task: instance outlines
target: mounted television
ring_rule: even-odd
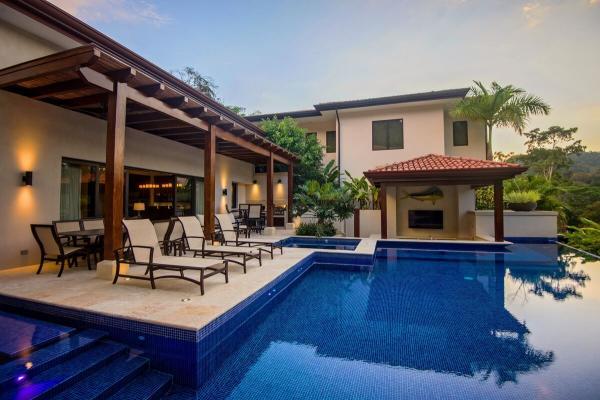
[[[443,210],[409,210],[408,212],[409,228],[418,229],[443,229]]]

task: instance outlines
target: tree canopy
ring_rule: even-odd
[[[267,138],[278,145],[292,152],[300,157],[300,162],[294,167],[294,186],[298,187],[311,180],[322,181],[322,173],[323,151],[322,147],[319,143],[314,135],[306,135],[306,130],[300,127],[293,118],[287,117],[280,120],[275,118],[262,121],[261,126],[262,130],[266,133]]]
[[[566,129],[559,126],[552,126],[546,130],[541,130],[538,128],[523,134],[526,138],[527,151],[526,155],[519,157],[519,161],[523,161],[533,172],[538,173],[545,177],[547,180],[551,180],[557,171],[564,172],[572,163],[571,156],[585,151],[585,146],[582,145],[581,140],[576,140],[573,135],[578,131],[576,127]]]
[[[474,81],[474,86],[470,87],[469,95],[460,101],[451,112],[452,118],[461,118],[480,121],[484,122],[486,131],[486,151],[487,159],[493,159],[492,142],[492,132],[494,127],[509,127],[521,134],[525,128],[530,115],[542,114],[547,115],[550,110],[550,106],[537,96],[527,93],[522,89],[512,85],[502,86],[496,82],[492,82],[489,88],[479,81]]]

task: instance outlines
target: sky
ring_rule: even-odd
[[[306,109],[319,102],[365,98],[472,86],[472,80],[514,85],[541,97],[553,107],[549,116],[532,117],[527,129],[548,127],[554,125],[579,128],[577,135],[590,150],[600,151],[600,0],[491,0],[487,1],[465,0],[279,0],[275,1],[133,0],[50,0],[57,5],[168,71],[192,66],[218,83],[218,95],[225,104],[243,106],[249,111],[273,112]],[[523,138],[508,129],[496,129],[494,139],[494,150],[519,152],[524,150]]]

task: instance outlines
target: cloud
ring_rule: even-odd
[[[168,16],[160,13],[155,5],[143,0],[49,0],[54,4],[71,14],[86,21],[102,21],[106,22],[115,21],[131,23],[144,23],[156,25],[161,25],[171,21]]]
[[[526,20],[527,24],[531,29],[537,26],[542,22],[545,12],[545,8],[538,2],[534,3],[529,3],[525,4],[522,8],[522,12]]]

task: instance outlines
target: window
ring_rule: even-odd
[[[468,126],[467,121],[453,121],[453,146],[468,146]]]
[[[373,121],[372,124],[372,149],[377,150],[404,149],[403,136],[403,119],[397,119],[395,120]]]
[[[203,178],[181,176],[163,172],[145,170],[125,167],[124,216],[138,215],[155,220],[167,219],[173,216],[193,215],[203,212]],[[105,169],[104,164],[68,159],[63,159],[61,166],[60,201],[60,219],[74,219],[96,217],[102,217],[105,186]],[[134,210],[134,203],[144,203],[144,211],[138,212]]]
[[[327,131],[326,134],[326,153],[335,153],[336,151],[336,131]]]

